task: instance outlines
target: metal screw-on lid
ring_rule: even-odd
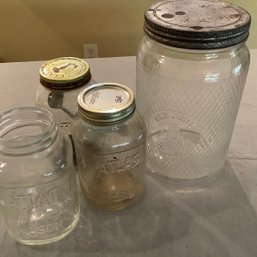
[[[171,0],[154,3],[145,13],[145,18],[144,31],[149,37],[164,44],[180,48],[197,49],[215,49],[228,47],[239,43],[246,40],[249,34],[249,30],[251,18],[248,12],[238,6],[223,1],[215,0]]]
[[[57,58],[49,61],[43,64],[40,69],[39,74],[40,72],[40,81],[42,85],[51,89],[60,90],[67,90],[76,88],[81,86],[87,83],[91,79],[91,75],[89,65],[85,60],[73,57],[60,57],[62,58]]]
[[[125,86],[120,84],[107,82],[108,83],[100,83],[92,85],[87,88],[80,93],[78,97],[78,112],[81,117],[93,122],[101,123],[103,124],[116,122],[126,118],[134,112],[135,108],[135,100],[133,92],[129,88]]]

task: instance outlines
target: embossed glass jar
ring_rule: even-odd
[[[164,1],[153,4],[145,13],[144,36],[139,47],[137,59],[137,102],[138,110],[145,119],[148,130],[147,159],[147,165],[151,173],[161,178],[190,179],[202,178],[222,169],[232,134],[249,67],[249,52],[245,42],[249,34],[250,16],[246,11],[239,7],[223,1],[201,0],[188,1],[182,0],[180,1]]]
[[[67,134],[71,135],[71,126],[72,120],[77,111],[77,98],[79,93],[86,87],[96,82],[91,78],[91,74],[89,64],[85,60],[73,57],[62,57],[47,61],[47,62],[42,65],[39,72],[41,85],[37,87],[36,98],[36,105],[39,107],[45,108],[52,112],[57,123]]]
[[[46,110],[33,107],[25,107],[10,110],[0,115],[0,207],[9,233],[13,238],[22,243],[32,245],[37,245],[44,244],[59,240],[68,234],[76,226],[79,216],[79,203],[78,199],[72,159],[72,148],[70,140],[58,129],[51,113]]]
[[[125,86],[115,83],[100,83],[91,86],[80,93],[78,100],[78,114],[74,121],[72,133],[74,140],[78,161],[81,189],[86,199],[95,206],[107,210],[116,210],[121,209],[129,205],[136,200],[143,194],[145,186],[145,159],[146,135],[145,124],[139,115],[135,110],[135,101],[133,93],[130,89]]]

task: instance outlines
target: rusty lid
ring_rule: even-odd
[[[90,70],[88,63],[84,60],[79,58],[73,57],[62,57],[54,59],[48,61],[42,65],[39,72],[40,74],[40,81],[42,85],[51,89],[58,90],[67,90],[79,87],[87,83],[91,79],[91,75]]]
[[[145,13],[145,18],[144,31],[149,37],[161,43],[175,47],[191,49],[215,49],[228,47],[237,44],[246,40],[249,34],[249,30],[251,19],[250,14],[245,10],[238,6],[227,2],[216,0],[172,0],[168,1],[163,1],[153,4]]]

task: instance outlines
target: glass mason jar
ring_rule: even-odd
[[[79,203],[78,199],[72,159],[72,148],[70,140],[58,129],[51,113],[46,110],[33,107],[24,107],[7,111],[0,115],[0,206],[9,234],[18,242],[30,245],[38,245],[48,243],[59,240],[65,236],[74,228],[78,221],[79,217]]]
[[[152,174],[164,179],[193,179],[205,177],[222,169],[225,161],[249,67],[249,51],[245,44],[249,32],[250,16],[246,11],[239,7],[222,1],[203,0],[181,1],[165,1],[154,4],[146,11],[144,29],[145,35],[140,44],[137,59],[137,102],[138,110],[144,118],[148,129],[147,158],[147,165]]]
[[[39,107],[45,108],[52,112],[57,123],[68,135],[71,135],[71,126],[72,120],[77,111],[77,98],[79,93],[86,87],[96,82],[91,79],[91,74],[89,65],[85,60],[73,57],[61,57],[48,61],[42,65],[39,72],[41,85],[37,87],[36,98],[36,105]]]
[[[146,135],[145,124],[139,115],[135,110],[135,101],[133,93],[130,89],[125,86],[115,83],[100,83],[91,86],[80,93],[78,100],[78,114],[74,121],[73,128],[73,134],[78,161],[81,189],[86,199],[95,206],[105,210],[116,210],[121,209],[129,205],[136,200],[143,194],[145,186],[145,159]]]

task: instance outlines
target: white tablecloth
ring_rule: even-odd
[[[106,213],[88,207],[82,197],[81,200],[82,205],[80,222],[72,233],[64,239],[58,242],[44,246],[37,247],[25,246],[15,242],[7,233],[2,219],[0,217],[0,257],[55,257],[59,256],[72,257],[86,256],[91,257],[124,257],[128,256],[161,257],[257,257],[257,111],[257,50],[251,50],[251,65],[232,140],[229,151],[225,172],[214,178],[192,185],[164,184],[149,176],[147,189],[143,198],[134,205],[123,211],[112,213]],[[36,88],[39,84],[38,70],[42,62],[28,62],[24,63],[14,63],[0,64],[0,89],[1,95],[0,112],[16,106],[34,104]],[[123,83],[135,89],[135,57],[123,57],[119,58],[88,59],[93,76],[96,81],[111,81]]]

